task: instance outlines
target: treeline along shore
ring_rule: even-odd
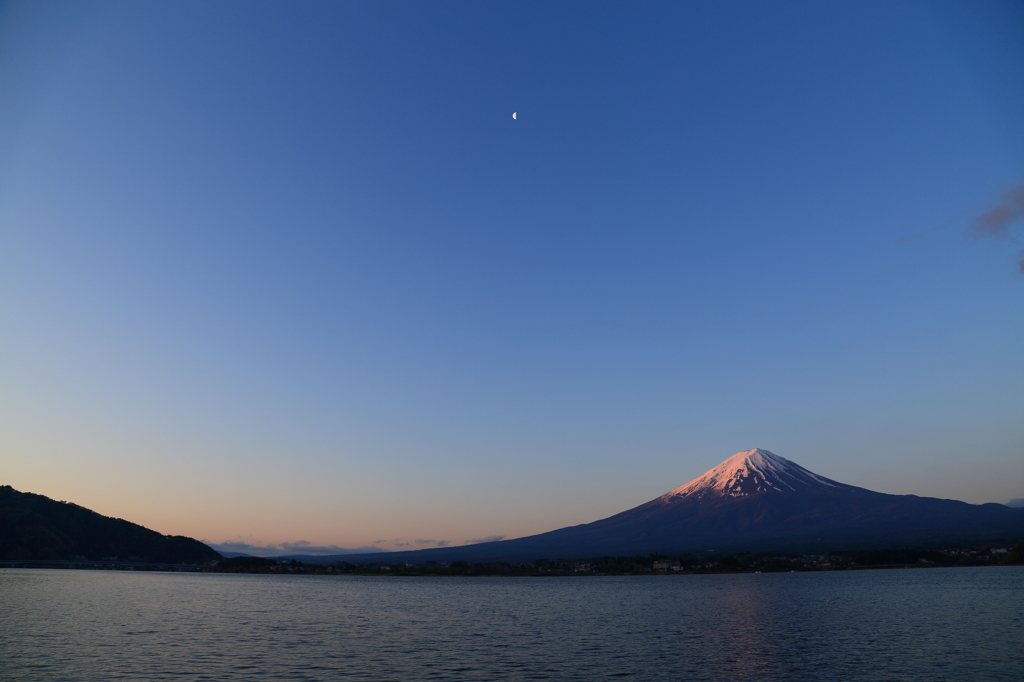
[[[305,563],[295,559],[277,559],[242,556],[221,560],[214,566],[204,567],[205,571],[226,573],[397,576],[545,576],[673,574],[678,575],[830,571],[890,568],[922,568],[1012,565],[1024,565],[1024,541],[1010,548],[982,546],[939,550],[901,549],[862,550],[812,555],[789,555],[754,553],[708,556],[688,554],[674,556],[656,555],[621,557],[604,557],[581,560],[539,559],[529,563],[494,562],[488,563],[471,563],[466,561],[410,563],[389,563],[385,560],[369,563],[352,563],[341,561],[325,564]]]

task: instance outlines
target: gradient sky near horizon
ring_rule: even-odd
[[[1024,496],[1024,59],[1024,5],[1018,2],[905,2],[480,3],[18,2],[0,4],[0,484],[67,500],[168,533],[253,545],[414,548],[526,535],[603,518],[668,492],[740,450],[762,447],[830,478],[876,490],[986,502]]]

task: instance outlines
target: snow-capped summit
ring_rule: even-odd
[[[738,452],[699,477],[663,495],[659,500],[668,502],[683,496],[702,498],[711,496],[741,497],[772,490],[798,492],[809,487],[825,486],[831,488],[837,488],[843,485],[813,473],[789,460],[761,448]]]

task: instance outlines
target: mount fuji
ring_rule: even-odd
[[[1024,535],[1024,509],[1015,509],[999,504],[974,505],[954,500],[880,493],[830,480],[764,449],[741,451],[695,479],[651,501],[602,520],[512,540],[457,547],[339,558],[347,561],[418,560],[527,561],[542,557],[569,558],[696,551],[789,551],[909,544],[1020,540]],[[318,557],[318,563],[334,557]]]

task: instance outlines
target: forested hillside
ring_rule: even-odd
[[[129,521],[107,517],[72,503],[56,501],[41,495],[20,492],[9,486],[0,486],[0,560],[20,559],[51,560],[83,558],[93,560],[115,557],[122,561],[197,564],[220,559],[218,552],[198,541],[184,536],[166,536]]]

